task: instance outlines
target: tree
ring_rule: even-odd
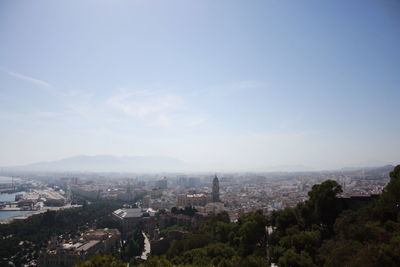
[[[84,230],[87,226],[92,224],[98,219],[108,215],[114,210],[120,207],[120,204],[110,201],[105,202],[99,201],[87,205],[83,207],[74,208],[55,211],[48,211],[42,214],[33,215],[22,221],[14,221],[9,224],[4,224],[0,225],[0,262],[11,260],[18,266],[28,263],[29,261],[37,259],[40,250],[44,249],[47,245],[47,241],[54,235],[64,235],[64,237],[74,237],[79,231]],[[33,253],[22,253],[18,244],[22,241],[28,241],[31,243],[30,248]],[[5,237],[11,237],[5,239]]]
[[[295,212],[295,209],[290,207],[286,207],[285,209],[278,211],[274,211],[272,214],[272,220],[271,218],[272,225],[276,227],[278,231],[285,232],[286,229],[291,226],[297,224],[297,220]]]
[[[127,264],[110,255],[95,255],[88,260],[80,262],[74,265],[74,267],[126,267]]]
[[[243,256],[249,255],[253,253],[255,248],[258,247],[265,248],[266,230],[265,232],[266,219],[261,212],[253,212],[240,217],[238,222],[239,228],[240,251]]]
[[[381,220],[385,221],[389,219],[392,220],[396,220],[400,219],[399,217],[400,207],[400,165],[397,165],[391,173],[390,171],[390,180],[388,184],[385,188],[380,198],[379,203],[379,207],[381,215]]]
[[[213,235],[216,240],[222,242],[226,242],[230,241],[229,236],[230,233],[232,232],[236,232],[235,229],[236,228],[237,228],[235,224],[227,223],[219,221],[217,222],[216,222],[213,228]]]
[[[172,207],[171,209],[171,213],[175,214],[179,214],[179,209],[176,207]]]
[[[47,210],[44,214],[42,218],[42,220],[41,224],[46,227],[52,227],[54,225],[55,221],[55,216],[56,212],[55,211]]]
[[[123,246],[121,249],[121,258],[126,261],[130,261],[133,258],[142,254],[144,249],[144,238],[142,233],[140,230],[136,230],[127,234],[127,241]]]
[[[164,257],[166,256],[162,256],[160,257],[156,256],[151,258],[139,266],[142,267],[167,267],[178,266],[174,264],[173,264],[168,260]]]
[[[335,181],[331,180],[327,180],[320,184],[314,185],[311,190],[308,194],[310,198],[309,201],[314,210],[313,214],[316,221],[316,223],[321,223],[327,226],[330,232],[333,232],[333,225],[337,217],[342,210],[341,203],[337,200],[336,195],[342,192],[341,186]]]
[[[275,228],[274,232],[268,237],[269,244],[268,255],[271,262],[278,262],[283,266],[308,266],[308,263],[315,264],[316,255],[323,240],[332,236],[334,223],[339,214],[342,210],[341,202],[336,197],[338,193],[342,192],[340,185],[336,181],[328,180],[320,184],[314,185],[309,193],[309,200],[298,204],[293,208],[288,207],[282,210],[274,212],[269,220]]]
[[[279,266],[284,267],[316,267],[316,265],[314,264],[312,259],[308,253],[303,251],[301,253],[297,253],[294,249],[288,249],[283,255],[283,256],[279,258]]]

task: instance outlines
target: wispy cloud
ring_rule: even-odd
[[[114,92],[114,94],[107,98],[97,97],[94,93],[78,90],[60,91],[48,82],[6,69],[0,67],[0,71],[15,78],[28,82],[47,91],[56,98],[54,99],[60,102],[62,109],[56,112],[52,110],[46,110],[41,112],[35,113],[35,118],[50,118],[63,115],[67,118],[80,118],[92,123],[125,123],[133,117],[151,126],[156,126],[169,127],[173,125],[179,127],[192,128],[204,123],[208,117],[202,112],[197,111],[180,95],[169,91],[152,89],[148,90],[129,90],[125,89]],[[0,119],[5,119],[16,114],[1,114]]]
[[[42,80],[31,77],[18,73],[6,70],[2,70],[9,75],[22,80],[26,81],[44,89],[49,89],[53,87],[48,83]]]
[[[175,94],[157,90],[140,90],[132,91],[122,90],[117,94],[109,98],[106,102],[108,106],[126,115],[143,121],[150,125],[153,125],[167,127],[174,125],[188,127],[194,127],[206,121],[205,115],[199,114],[189,107],[182,96]]]
[[[206,116],[197,116],[199,117],[194,117],[189,120],[186,125],[190,127],[194,127],[199,125],[205,122],[206,120]]]
[[[142,90],[140,91],[123,91],[113,96],[107,100],[107,104],[129,116],[137,118],[151,124],[155,124],[163,126],[170,126],[173,119],[174,113],[182,102],[182,98],[178,95],[163,93],[152,91],[146,91]]]

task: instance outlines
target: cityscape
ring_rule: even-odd
[[[341,197],[368,197],[372,195],[379,195],[389,180],[389,173],[394,167],[389,165],[384,167],[351,170],[319,172],[279,173],[230,173],[217,175],[205,174],[191,174],[147,175],[142,178],[137,175],[120,178],[118,174],[114,177],[103,174],[92,174],[79,177],[79,174],[75,174],[70,177],[58,174],[49,175],[29,175],[34,178],[10,178],[12,183],[2,183],[0,191],[8,193],[15,193],[15,198],[8,201],[2,201],[2,211],[37,211],[36,213],[49,209],[54,209],[75,207],[73,196],[82,197],[90,201],[103,200],[112,200],[133,203],[139,207],[156,211],[162,209],[169,210],[175,207],[184,208],[190,206],[196,207],[199,212],[207,213],[224,211],[228,212],[232,221],[236,220],[240,214],[262,210],[265,215],[269,214],[273,211],[282,209],[286,207],[294,207],[297,203],[307,200],[309,192],[314,185],[330,179],[338,182],[342,187]],[[27,215],[22,215],[15,218],[25,218]]]
[[[393,267],[400,266],[400,12],[400,0],[285,0],[204,0],[194,1],[172,0],[1,0],[0,6],[0,267]]]
[[[320,172],[241,173],[201,174],[148,174],[144,176],[137,175],[105,174],[49,174],[22,174],[10,176],[2,176],[0,187],[2,199],[0,206],[1,223],[6,224],[15,221],[25,220],[31,216],[57,210],[82,208],[85,203],[101,201],[112,201],[120,204],[121,208],[114,210],[107,215],[121,230],[86,226],[74,237],[52,236],[48,243],[46,251],[41,253],[39,257],[31,255],[26,257],[26,264],[30,266],[72,266],[79,261],[88,259],[97,253],[111,253],[119,249],[121,243],[128,234],[138,228],[142,229],[144,247],[142,255],[136,256],[145,261],[150,254],[158,255],[165,253],[173,240],[182,238],[183,234],[194,225],[201,225],[208,217],[223,213],[228,214],[230,223],[236,223],[242,214],[260,211],[263,215],[268,216],[287,207],[295,207],[298,203],[306,201],[313,186],[326,180],[333,180],[340,184],[343,190],[337,197],[363,203],[379,196],[389,181],[389,174],[393,167],[389,165],[382,167]],[[178,211],[185,211],[189,206],[194,210],[187,213]],[[179,229],[165,230],[174,225]],[[27,243],[25,249],[30,246],[34,248],[33,244]],[[12,213],[19,212],[18,216]],[[5,217],[8,212],[11,216]]]

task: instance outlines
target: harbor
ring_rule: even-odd
[[[58,188],[53,188],[39,182],[19,178],[0,176],[0,223],[8,223],[14,220],[23,220],[33,215],[43,213],[49,210],[55,210],[79,207],[81,205],[71,205],[67,192],[65,192]]]

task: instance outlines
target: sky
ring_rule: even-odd
[[[400,163],[400,2],[395,0],[280,1],[276,0],[250,1],[175,1],[109,1],[99,0],[37,1],[5,0],[0,2],[0,167],[56,160],[77,155],[166,156],[197,164],[199,170],[216,171],[261,171],[279,168],[305,167],[317,170],[356,166],[369,166]]]

